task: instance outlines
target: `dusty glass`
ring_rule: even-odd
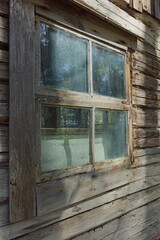
[[[52,27],[41,22],[40,32],[41,54],[41,86],[48,86],[52,88],[68,90],[80,92],[88,92],[88,41],[60,28],[56,27]]]
[[[73,166],[78,166],[87,164],[90,160],[89,155],[89,151],[90,121],[90,109],[78,109],[76,108],[62,107],[42,106],[41,111],[41,168],[42,172],[57,169],[67,168]]]
[[[125,81],[125,56],[122,54],[106,47],[97,44],[93,44],[92,49],[93,75],[93,90],[95,94],[96,94],[113,97],[117,98],[124,99],[126,98]]]
[[[95,113],[95,148],[94,146],[95,152],[95,160],[96,162],[100,162],[106,160],[118,158],[127,156],[128,154],[128,112],[126,111],[112,110],[96,110]]]

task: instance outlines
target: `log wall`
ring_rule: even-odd
[[[77,172],[68,177],[63,176],[57,180],[51,177],[49,180],[46,176],[37,179],[35,204],[36,206],[36,217],[9,225],[8,196],[9,189],[8,184],[8,1],[0,1],[0,105],[1,109],[0,114],[0,226],[0,239],[9,240],[9,239],[26,240],[37,239],[47,240],[51,239],[62,240],[72,239],[77,240],[98,240],[102,239],[111,240],[155,240],[160,238],[160,219],[159,215],[160,209],[160,70],[160,49],[156,34],[160,29],[156,21],[147,15],[141,13],[140,20],[136,20],[137,12],[132,8],[126,11],[126,7],[127,1],[120,6],[118,1],[107,1],[99,0],[99,5],[94,8],[93,3],[96,1],[78,1],[70,0],[71,4],[76,4],[76,9],[78,9],[80,18],[77,18],[77,14],[72,11],[72,6],[65,5],[56,5],[48,1],[32,1],[36,8],[35,9],[38,15],[43,16],[47,13],[48,18],[52,19],[52,11],[54,11],[54,18],[56,17],[58,21],[66,23],[73,27],[80,27],[85,31],[107,39],[107,40],[122,44],[128,48],[130,53],[130,75],[132,100],[132,115],[131,113],[132,124],[133,162],[118,162],[113,165],[108,164],[105,168],[101,168],[96,171],[89,169],[82,173]],[[116,18],[117,14],[123,15],[132,13],[132,17],[127,19],[127,25],[119,26],[120,28],[110,24],[114,21],[108,17],[110,12],[115,10],[114,23],[115,25],[121,17]],[[139,29],[136,33],[136,26],[131,28],[131,24],[137,24],[139,21]],[[103,7],[103,16],[100,16],[99,7]],[[152,30],[147,24],[149,20],[152,22]],[[148,38],[145,38],[145,26]],[[67,10],[72,17],[68,18]],[[102,30],[105,24],[106,30]],[[125,25],[125,16],[123,20]],[[107,15],[104,21],[105,14]]]

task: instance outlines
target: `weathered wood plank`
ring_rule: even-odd
[[[9,89],[8,85],[4,84],[0,84],[0,101],[8,101],[8,97]]]
[[[157,139],[160,135],[160,128],[147,128],[149,129],[145,128],[135,128],[137,129],[133,129],[133,137],[136,139],[151,138],[157,137]]]
[[[9,182],[8,184],[9,178],[9,173],[8,169],[7,169],[3,168],[5,169],[0,169],[0,187],[1,185],[0,190],[0,198],[8,198],[9,194]]]
[[[134,144],[134,147],[140,148],[149,147],[159,146],[160,144],[160,129],[158,128],[137,128],[139,129],[135,129],[133,130],[134,142],[133,140]]]
[[[142,0],[132,0],[134,1],[130,1],[130,7],[131,7],[138,11],[138,12],[142,12],[142,8],[143,4],[142,6]]]
[[[131,181],[137,181],[141,178],[146,178],[146,167],[138,169],[130,170],[124,170],[120,169],[117,171],[111,171],[107,172],[106,169],[102,171],[98,171],[94,173],[82,174],[79,176],[73,176],[66,179],[62,179],[58,181],[52,181],[41,184],[38,184],[37,189],[37,210],[39,215],[41,215],[57,209],[59,209],[70,205],[87,199],[95,196],[102,193],[129,183]],[[159,174],[160,170],[156,169],[156,165],[147,167],[153,171],[147,176],[152,176],[151,173],[155,174]]]
[[[2,152],[8,152],[9,148],[8,139],[8,126],[0,126],[0,152],[4,153]]]
[[[126,196],[143,190],[157,185],[160,184],[160,179],[159,175],[157,175],[145,177],[145,171],[149,172],[153,170],[151,168],[147,166],[146,168],[141,168],[144,170],[140,172],[135,169],[133,173],[135,180],[135,182],[133,178],[133,182],[129,183],[129,184],[113,190],[102,195],[96,196],[96,198],[86,200],[85,202],[75,204],[69,208],[63,209],[60,211],[54,211],[49,213],[49,214],[41,216],[31,219],[20,222],[0,229],[0,237],[7,236],[4,234],[9,233],[14,239],[18,236],[23,235],[44,227],[49,225],[63,220],[67,218],[84,212],[100,206],[104,204],[109,203],[116,200]],[[140,179],[136,181],[137,178],[138,179],[139,178]],[[142,179],[141,177],[142,174]]]
[[[8,103],[1,103],[0,106],[0,123],[7,123],[8,121],[8,115],[9,117],[8,110]]]
[[[105,0],[98,0],[100,1],[92,0],[80,0],[82,1],[74,0],[69,0],[70,2],[75,3],[79,6],[83,6],[82,7],[87,9],[96,14],[102,18],[107,19],[105,20],[110,21],[125,30],[137,36],[138,37],[145,39],[145,41],[150,43],[151,45],[156,46],[156,44],[159,49],[159,42],[154,35],[154,33],[144,24],[140,21],[131,16],[127,13],[121,9],[110,2]],[[154,41],[157,40],[157,42]]]
[[[137,51],[132,54],[132,59],[134,59],[136,61],[145,63],[148,67],[149,66],[153,67],[157,69],[160,69],[160,63],[159,59],[158,59],[154,56],[152,56],[148,54],[144,54]]]
[[[133,110],[133,125],[139,127],[152,127],[150,128],[159,127],[160,125],[160,111],[155,109],[156,110],[144,109],[138,108]]]
[[[152,155],[148,155],[136,157],[134,159],[134,163],[133,167],[136,166],[136,167],[139,166],[144,166],[150,164],[160,163],[160,153]]]
[[[143,9],[149,13],[151,13],[151,0],[143,0]]]
[[[142,220],[142,216],[144,221],[144,211],[146,215],[147,208],[149,208],[147,204],[151,201],[155,201],[155,204],[151,203],[149,211],[153,210],[152,211],[152,215],[150,216],[146,216],[146,219],[153,221],[153,219],[157,219],[159,215],[157,211],[160,205],[159,196],[160,190],[158,186],[155,188],[144,191],[131,195],[126,198],[117,200],[113,202],[104,205],[100,207],[86,212],[77,216],[47,227],[39,229],[39,230],[27,235],[23,237],[18,238],[18,240],[23,239],[27,240],[32,239],[48,239],[54,236],[56,240],[68,239],[72,238],[77,235],[79,235],[85,232],[98,227],[104,225],[108,222],[120,217],[122,217],[132,211],[134,218],[136,218],[136,212],[138,215],[137,220],[135,225],[133,223],[132,227],[136,226]],[[89,239],[94,239],[93,237]],[[139,211],[141,215],[140,217]],[[139,208],[136,210],[134,209]],[[150,219],[151,216],[153,217]],[[130,227],[131,229],[131,224]],[[143,230],[142,226],[141,227]],[[115,230],[114,233],[115,235]]]
[[[160,80],[160,74],[159,69],[155,68],[154,66],[150,67],[145,64],[145,63],[137,61],[134,59],[133,58],[132,64],[132,68],[135,70],[139,71],[141,73],[146,74],[152,77],[159,78]]]
[[[8,63],[8,51],[6,50],[0,50],[0,62],[7,63]]]
[[[9,224],[9,207],[8,203],[3,203],[5,204],[0,204],[0,227],[4,226],[5,225]],[[7,238],[2,238],[5,239]]]
[[[155,240],[159,240],[160,232],[160,223],[158,218],[157,221],[155,223],[151,223],[149,226],[146,222],[144,225],[145,225],[146,223],[146,227],[144,226],[144,229],[141,231],[140,231],[132,236],[131,236],[130,240],[135,240],[139,239],[143,240],[150,239]]]
[[[136,39],[132,36],[125,32],[115,26],[114,27],[114,32],[113,30],[113,26],[109,23],[106,22],[104,28],[104,21],[95,16],[90,13],[84,11],[83,13],[79,14],[79,10],[76,9],[78,8],[71,8],[71,6],[65,5],[64,6],[65,11],[61,9],[60,10],[61,5],[56,3],[55,1],[51,3],[48,0],[44,7],[36,7],[36,11],[37,15],[44,17],[46,17],[59,23],[61,23],[74,29],[81,31],[81,32],[86,34],[87,33],[109,41],[110,44],[114,42],[115,46],[119,43],[122,48],[122,45],[132,48],[137,45],[136,44]],[[38,3],[41,4],[41,2]],[[50,9],[45,9],[48,8]]]
[[[135,96],[134,97],[133,95],[132,100],[133,105],[136,105],[140,107],[146,106],[145,107],[153,109],[153,108],[158,109],[160,109],[160,101],[149,99],[142,98]]]
[[[4,15],[8,15],[9,11],[9,0],[0,0],[0,14]]]
[[[10,155],[10,221],[13,222],[19,221],[26,218],[33,217],[35,214],[35,155],[35,109],[34,86],[33,82],[35,78],[35,32],[34,27],[35,23],[34,6],[23,0],[11,0],[10,4],[10,75],[10,130],[9,148]]]
[[[5,80],[5,81],[9,79],[9,68],[7,63],[0,63],[0,78],[1,80]]]
[[[143,149],[135,149],[133,153],[134,157],[144,156],[149,155],[160,154],[160,147],[156,147],[152,148],[149,148],[145,149],[147,148]]]
[[[85,233],[72,239],[77,240],[85,240],[83,239],[91,240],[95,239],[95,240],[99,239],[110,240],[140,240],[138,239],[146,240],[151,239],[155,236],[158,237],[160,232],[159,214],[159,200],[156,201],[148,205],[135,210],[125,215],[120,218],[116,219],[105,225],[101,226],[98,228]],[[152,230],[150,234],[148,230]],[[155,240],[158,239],[157,237]]]
[[[132,102],[134,105],[145,106],[151,108],[158,108],[159,110],[160,106],[160,93],[155,91],[151,91],[144,89],[138,88],[134,88],[133,86],[132,91]]]
[[[8,31],[9,33],[8,29],[9,31],[8,19],[5,17],[0,16],[0,42],[2,42],[6,44],[8,44]]]
[[[145,40],[139,39],[137,39],[137,45],[136,50],[141,52],[143,53],[147,53],[157,57],[158,58],[160,58],[160,50],[156,48],[153,46],[152,46],[144,41]],[[157,25],[156,28],[157,30]],[[155,24],[155,21],[154,22]]]
[[[9,157],[8,153],[0,153],[0,164],[2,164],[2,165],[9,162]]]
[[[160,138],[158,137],[154,137],[156,138],[150,138],[138,139],[134,140],[134,147],[141,148],[147,147],[151,147],[160,146]]]
[[[136,72],[133,71],[132,78],[132,84],[136,86],[143,87],[145,89],[149,90],[153,92],[160,92],[160,79],[159,79],[146,75]]]
[[[38,215],[42,215],[51,211],[65,207],[80,201],[82,201],[102,193],[104,192],[123,185],[128,183],[131,174],[130,170],[126,169],[122,169],[115,171],[110,172],[107,169],[99,171],[93,172],[70,177],[59,180],[55,180],[48,182],[42,183],[37,185],[37,209]]]

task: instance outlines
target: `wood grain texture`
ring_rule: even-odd
[[[3,15],[8,16],[9,12],[9,0],[0,0],[0,14]]]
[[[120,218],[116,219],[105,225],[100,226],[100,227],[85,233],[72,239],[77,240],[85,240],[83,239],[92,240],[102,239],[107,240],[138,240],[140,239],[145,240],[152,239],[152,237],[155,237],[159,236],[160,232],[159,213],[158,215],[160,205],[160,201],[158,200],[156,201],[151,203],[140,208],[136,209],[125,215]],[[158,238],[154,239],[154,240],[158,240]]]
[[[35,159],[35,111],[34,84],[33,84],[35,77],[35,42],[34,35],[35,37],[34,25],[35,21],[34,10],[34,6],[22,0],[11,0],[10,3],[10,126],[9,150],[10,154],[10,221],[14,222],[22,220],[26,218],[33,217],[35,214],[35,167],[34,163]]]
[[[63,209],[60,211],[55,211],[51,212],[48,214],[27,220],[14,224],[13,225],[4,227],[0,229],[0,236],[3,240],[3,236],[9,236],[5,234],[7,233],[14,238],[24,235],[44,227],[52,224],[55,223],[55,224],[63,220],[64,220],[64,227],[65,225],[65,219],[75,216],[78,214],[82,214],[87,211],[94,209],[108,203],[113,203],[113,205],[115,201],[119,199],[123,202],[124,199],[131,194],[132,194],[132,198],[137,197],[136,193],[143,191],[142,195],[146,192],[142,190],[148,189],[155,186],[156,187],[152,189],[155,189],[159,186],[160,182],[160,178],[158,174],[153,176],[147,176],[145,179],[144,174],[143,175],[141,179],[139,174],[143,173],[142,172],[140,172],[135,169],[133,173],[135,177],[132,182],[119,188],[115,189],[112,191],[107,192],[103,194],[87,200],[83,202],[75,204],[69,208]],[[149,171],[151,167],[147,167]],[[145,170],[147,168],[143,168],[145,172]],[[150,196],[148,199],[151,200]],[[155,191],[151,191],[152,193]],[[138,179],[139,177],[139,180],[135,180]]]
[[[0,227],[5,226],[3,225],[8,225],[9,223],[9,207],[8,203],[0,203]]]
[[[96,14],[100,17],[108,21],[109,21],[123,29],[124,29],[132,34],[133,34],[140,38],[145,39],[145,41],[158,48],[159,50],[160,42],[159,38],[154,35],[150,28],[149,28],[144,24],[140,21],[131,16],[130,15],[107,0],[98,0],[100,1],[92,0],[80,0],[82,1],[74,0],[69,0],[69,1],[78,5]],[[154,41],[157,40],[156,42]]]
[[[8,184],[9,176],[9,170],[6,168],[2,168],[4,169],[0,169],[0,187],[1,185],[0,192],[0,196],[1,200],[2,198],[4,199],[8,198],[9,194],[9,182]]]
[[[117,218],[122,218],[123,220],[127,216],[127,221],[129,221],[129,225],[121,225],[121,227],[125,227],[127,234],[134,234],[134,230],[136,234],[136,232],[141,230],[144,228],[143,223],[141,226],[141,221],[150,221],[150,223],[158,219],[159,214],[158,210],[160,206],[159,193],[159,186],[156,188],[150,189],[143,192],[138,193],[128,196],[127,198],[119,199],[113,202],[104,205],[98,208],[93,209],[84,213],[52,225],[29,234],[23,237],[18,238],[18,240],[40,239],[47,240],[51,238],[54,234],[55,240],[64,240],[68,239],[73,238],[77,235],[79,235],[91,230],[97,228],[106,224],[110,226],[110,230],[114,230],[108,222],[113,221]],[[113,234],[111,240],[115,234],[117,237],[113,239],[119,239],[120,229],[120,225],[118,229],[118,225],[114,226],[115,227],[114,231],[105,231],[105,234],[109,236],[111,233]],[[98,239],[98,235],[97,238],[95,238],[93,234],[91,238],[84,238],[82,239]],[[149,205],[147,204],[151,201],[155,201]],[[99,233],[99,238],[103,236]],[[146,211],[148,215],[145,216]],[[131,212],[133,217],[131,218]],[[130,233],[129,230],[132,229]],[[148,199],[146,196],[147,193]],[[152,218],[154,215],[154,219]],[[125,239],[127,239],[127,235]]]
[[[156,110],[152,109],[148,109],[138,108],[133,110],[133,125],[137,127],[145,127],[152,128],[157,127],[157,129],[160,125],[160,111],[155,109]]]
[[[51,181],[43,183],[37,185],[37,207],[38,215],[41,215],[57,209],[63,208],[77,202],[82,201],[102,193],[116,187],[129,183],[130,171],[126,169],[124,170],[120,169],[111,173],[105,169],[106,170],[97,171],[70,177],[59,180]]]

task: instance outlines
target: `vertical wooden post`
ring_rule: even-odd
[[[35,21],[34,6],[28,3],[24,0],[10,0],[10,38],[9,42],[10,50],[10,100],[9,143],[10,167],[10,221],[15,222],[35,216],[35,185],[36,181],[35,172],[35,163],[34,165],[35,157],[35,100],[34,91],[35,69],[35,34],[34,25]]]

